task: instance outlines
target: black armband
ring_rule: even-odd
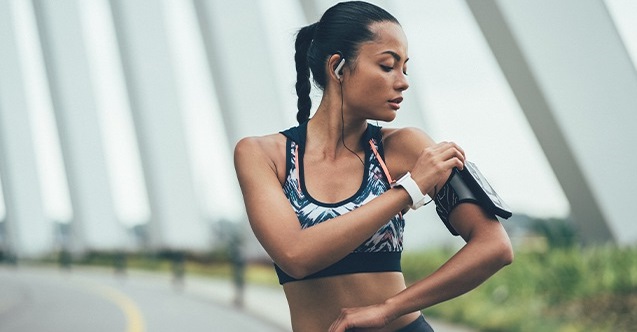
[[[488,213],[507,219],[512,215],[511,210],[490,185],[475,165],[471,161],[466,161],[463,171],[454,168],[450,176],[444,185],[436,194],[434,200],[436,204],[436,211],[443,222],[450,232],[454,235],[459,235],[450,223],[449,216],[453,209],[460,204],[467,202],[476,204],[482,207]]]

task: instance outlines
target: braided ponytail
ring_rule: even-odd
[[[298,111],[297,116],[297,120],[300,124],[308,120],[310,115],[311,104],[310,93],[311,89],[310,74],[310,68],[308,62],[308,51],[311,45],[313,36],[316,30],[317,22],[300,29],[297,35],[295,45],[295,58],[297,75],[296,90],[298,98],[297,105]]]

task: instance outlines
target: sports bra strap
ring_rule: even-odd
[[[393,181],[386,165],[384,161],[380,155],[374,143],[373,139],[370,139],[369,143],[372,150],[380,165],[383,170],[388,181],[391,184]]]
[[[295,146],[295,154],[294,158],[295,174],[297,181],[297,190],[300,194],[302,191],[300,182],[299,165],[299,146],[297,143]]]

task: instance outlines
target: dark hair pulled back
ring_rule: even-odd
[[[397,19],[380,7],[361,1],[351,1],[338,3],[326,11],[318,22],[302,28],[298,31],[295,44],[295,58],[297,74],[296,90],[298,98],[297,107],[298,107],[297,120],[301,124],[309,119],[311,104],[310,94],[311,88],[310,71],[315,83],[321,90],[325,89],[327,77],[325,65],[330,56],[339,52],[347,59],[346,66],[351,66],[358,54],[360,44],[372,40],[376,37],[369,27],[374,23],[387,21],[397,23]]]

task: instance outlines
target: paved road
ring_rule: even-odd
[[[281,287],[247,285],[244,301],[245,306],[241,311],[233,307],[234,290],[229,280],[205,278],[187,275],[183,286],[175,288],[170,275],[141,271],[127,271],[125,276],[115,275],[111,269],[99,268],[74,267],[70,272],[51,267],[9,267],[0,265],[0,332],[168,332],[178,331],[199,332],[236,332],[240,331],[277,332],[291,331],[290,318],[286,300]],[[473,332],[472,330],[442,322],[429,320],[436,332]]]
[[[239,311],[212,298],[194,291],[175,288],[168,276],[153,276],[149,274],[130,274],[125,277],[116,276],[106,270],[100,271],[77,269],[70,272],[51,269],[18,267],[14,268],[0,267],[0,332],[95,332],[106,331],[111,332],[124,331],[128,332],[219,331],[256,331],[281,332],[283,329],[256,317],[244,311]]]

